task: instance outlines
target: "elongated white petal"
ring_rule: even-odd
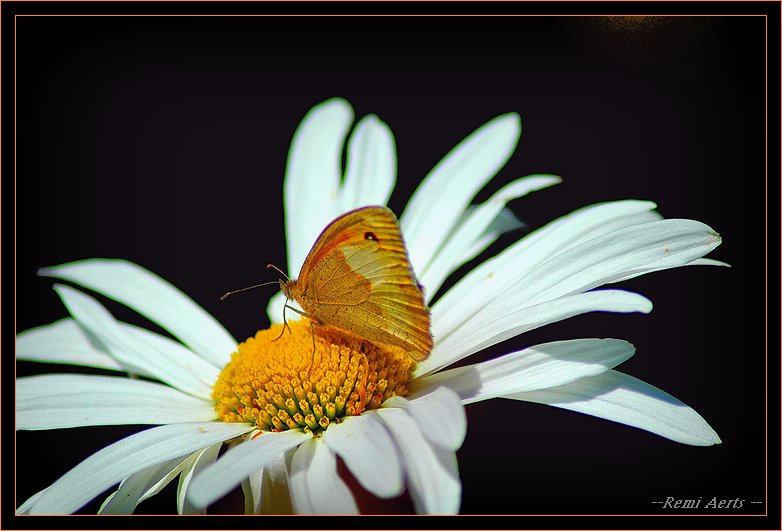
[[[185,469],[190,459],[195,455],[200,453],[200,450],[183,459],[177,466],[173,468],[165,475],[159,478],[158,481],[150,485],[141,497],[140,502],[145,500],[159,493],[164,488]],[[217,444],[218,447],[222,446],[222,442]]]
[[[416,387],[419,395],[410,400],[397,396],[391,398],[384,403],[382,407],[398,407],[403,409],[416,421],[420,430],[429,441],[446,449],[455,451],[460,448],[466,435],[467,427],[465,411],[459,396],[448,384],[441,386],[430,381]]]
[[[346,167],[344,182],[340,190],[340,202],[341,212],[346,212],[359,207],[373,205],[386,205],[396,182],[397,163],[395,141],[390,128],[375,115],[368,115],[357,123],[348,142]]]
[[[90,259],[38,270],[39,274],[68,280],[102,294],[127,306],[156,323],[176,337],[196,353],[216,367],[222,368],[228,361],[237,344],[224,328],[208,313],[185,294],[168,282],[138,265],[124,260],[110,259]]]
[[[277,515],[288,514],[294,514],[293,505],[291,498],[290,481],[289,471],[291,466],[293,454],[298,450],[294,448],[275,458],[263,469],[260,498],[260,506],[256,505],[255,512],[261,514],[273,514]]]
[[[525,237],[496,256],[482,263],[462,279],[436,302],[432,308],[433,335],[441,339],[462,326],[480,309],[496,299],[504,297],[508,289],[534,269],[542,265],[553,257],[578,244],[615,230],[659,219],[659,214],[651,211],[656,204],[646,201],[618,201],[583,208],[550,223]]]
[[[340,424],[331,426],[325,433],[323,440],[328,447],[341,457],[350,471],[364,488],[381,498],[387,498],[400,495],[404,491],[403,470],[393,440],[382,423],[372,415],[365,414],[358,417],[345,417]]]
[[[305,116],[294,134],[288,156],[284,185],[285,224],[289,276],[297,276],[306,256],[319,234],[338,214],[338,192],[341,175],[341,160],[344,141],[353,119],[353,110],[344,99],[334,98],[314,106]]]
[[[213,448],[215,458],[223,443],[219,442],[209,447],[197,451],[184,458],[180,457],[171,462],[177,465],[168,470],[169,467],[163,467],[164,474],[154,478],[149,482],[146,489],[139,499],[139,503],[157,494],[162,490],[175,478],[181,474],[192,473],[193,466],[200,456],[209,450]],[[102,511],[116,492],[106,500],[101,508]],[[120,489],[128,481],[124,480],[120,485]],[[181,510],[181,506],[178,505],[180,515],[183,514]],[[182,482],[182,478],[180,476],[180,486]]]
[[[161,424],[208,421],[217,418],[211,401],[190,396],[170,387],[146,381],[104,376],[69,374],[49,374],[39,376],[25,377],[16,379],[17,391],[17,429],[26,430],[52,429],[96,425]]]
[[[17,335],[16,354],[17,359],[40,362],[70,364],[129,372],[142,376],[155,377],[141,367],[124,367],[113,357],[106,346],[85,330],[73,318],[66,318],[50,324],[25,331]],[[194,357],[183,345],[163,336],[140,327],[120,322],[119,324],[127,333],[143,342],[152,342],[158,349],[168,351],[171,356],[184,359]],[[193,374],[199,378],[203,384],[211,387],[219,374],[219,369],[196,358],[193,363],[200,368]]]
[[[84,332],[72,318],[66,318],[46,325],[30,329],[19,333],[16,337],[16,359],[49,363],[58,363],[85,366],[118,371],[126,370],[99,345]]]
[[[178,349],[160,348],[161,342],[150,341],[140,335],[129,333],[99,302],[83,293],[64,285],[55,285],[55,289],[74,318],[88,333],[95,337],[111,352],[112,356],[129,369],[138,368],[171,385],[187,393],[204,398],[209,398],[211,394],[211,386],[205,382],[214,377],[214,368],[202,359],[186,349]]]
[[[192,480],[188,494],[189,501],[196,507],[205,507],[219,499],[237,486],[254,471],[263,467],[275,457],[311,438],[313,434],[306,434],[296,430],[290,430],[280,433],[265,432],[256,438],[238,445],[226,452],[219,460],[207,467],[197,476]]]
[[[322,440],[313,438],[300,446],[293,456],[290,478],[290,485],[293,504],[297,514],[358,514],[358,508],[351,492],[347,486],[337,473],[335,454],[324,444]]]
[[[531,307],[524,307],[522,303],[510,297],[506,300],[497,301],[483,309],[461,328],[449,336],[437,342],[429,358],[418,364],[414,372],[415,376],[423,376],[441,368],[448,366],[482,349],[533,329],[588,312],[601,311],[623,313],[639,312],[648,313],[652,308],[652,303],[642,295],[622,290],[598,290],[569,296],[538,304]]]
[[[706,446],[721,443],[720,439],[716,433],[700,415],[691,408],[669,394],[647,383],[628,375],[612,370],[596,376],[582,379],[560,387],[536,391],[503,395],[506,398],[539,403],[579,412],[646,430],[677,442],[691,445]]]
[[[263,469],[252,472],[249,476],[242,481],[241,486],[244,499],[244,510],[245,514],[259,514],[261,502],[261,498],[263,474]]]
[[[181,464],[184,459],[180,457],[175,459],[149,467],[132,475],[122,482],[120,487],[100,509],[99,514],[133,514],[144,493],[153,485],[158,482]]]
[[[201,472],[201,471],[215,462],[223,443],[221,442],[202,449],[190,456],[187,461],[185,467],[179,477],[177,496],[177,507],[179,514],[206,514],[206,507],[201,508],[193,506],[188,499],[189,488],[193,478]]]
[[[625,228],[594,239],[572,248],[558,255],[520,280],[511,289],[513,300],[532,304],[583,291],[614,281],[634,271],[646,271],[663,267],[674,267],[686,264],[706,254],[720,244],[720,238],[708,225],[692,220],[669,219]]]
[[[429,262],[458,221],[473,197],[505,164],[517,145],[521,130],[520,117],[513,112],[498,117],[483,125],[461,142],[436,165],[419,186],[409,201],[401,219],[402,231],[407,243],[409,255],[414,271],[424,271]]]
[[[705,258],[701,258],[682,265],[672,264],[667,264],[657,267],[639,268],[616,278],[611,282],[619,282],[650,273],[683,266],[706,266],[727,267],[731,267],[730,264],[717,260]]]
[[[547,343],[519,351],[513,352],[485,362],[443,371],[414,381],[414,393],[424,392],[434,386],[446,386],[456,392],[464,404],[471,403],[513,393],[534,391],[559,386],[603,373],[630,358],[635,352],[633,345],[625,341],[616,339],[578,339]]]
[[[251,430],[252,426],[217,422],[195,423],[172,424],[149,429],[123,439],[97,452],[72,469],[49,487],[31,507],[31,514],[68,514],[78,509],[109,487],[143,469],[195,451],[200,448],[229,439]]]
[[[24,502],[16,509],[16,514],[29,514],[30,510],[33,505],[47,489],[43,489],[30,497]]]
[[[394,437],[401,452],[407,475],[408,488],[417,513],[436,514],[458,514],[461,498],[461,483],[455,465],[455,458],[453,452],[441,448],[436,450],[425,438],[415,420],[404,410],[397,408],[381,408],[376,411]]]
[[[109,503],[110,504],[112,500],[117,493],[119,491],[114,491],[105,498],[98,511],[99,515]],[[121,488],[124,481],[120,483],[120,488]]]
[[[512,211],[505,207],[494,220],[489,225],[486,229],[465,252],[461,259],[462,264],[466,263],[474,258],[484,251],[502,235],[513,230],[520,229],[526,225],[515,217]],[[470,209],[467,210],[469,215]],[[470,207],[472,209],[477,207]]]
[[[198,380],[202,387],[212,389],[219,375],[221,370],[202,359],[180,343],[167,337],[150,331],[143,328],[119,322],[123,329],[138,342],[152,347],[155,352],[165,353],[166,357],[175,360],[177,365],[184,368],[189,375]]]
[[[732,267],[730,264],[722,261],[706,258],[702,258],[693,261],[687,264],[688,266],[699,265],[711,266],[724,267],[728,267],[728,268]]]
[[[484,203],[470,210],[468,214],[460,221],[418,277],[427,290],[428,301],[431,299],[448,276],[464,263],[463,258],[468,255],[471,247],[485,232],[509,201],[523,196],[531,192],[546,188],[562,181],[559,177],[544,175],[533,175],[515,181],[505,186]]]
[[[505,286],[502,295],[502,304],[524,307],[585,291],[604,284],[613,282],[629,274],[649,272],[659,268],[682,266],[714,249],[720,242],[719,236],[708,226],[694,220],[663,220],[629,227],[587,241],[555,256],[516,281],[513,285]],[[438,322],[439,339],[445,336]]]

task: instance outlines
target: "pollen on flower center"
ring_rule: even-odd
[[[221,373],[214,387],[212,395],[219,418],[225,422],[251,422],[262,430],[279,431],[290,429],[301,429],[319,432],[344,416],[357,415],[366,410],[376,408],[386,399],[396,395],[405,396],[408,391],[408,383],[414,363],[401,349],[385,346],[379,347],[348,332],[330,327],[315,326],[315,350],[313,354],[313,334],[308,320],[290,322],[290,333],[286,332],[280,337],[282,325],[274,325],[269,329],[261,331],[241,344]]]

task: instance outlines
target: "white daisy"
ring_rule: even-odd
[[[542,344],[473,365],[446,369],[463,358],[528,330],[589,311],[649,312],[653,304],[640,294],[597,287],[658,270],[694,264],[721,264],[702,257],[721,243],[715,231],[700,222],[683,219],[663,220],[651,202],[630,200],[588,206],[547,224],[475,268],[431,305],[434,348],[430,357],[415,367],[408,358],[381,350],[348,334],[318,332],[318,365],[311,368],[311,337],[306,322],[291,323],[293,331],[275,342],[280,324],[239,345],[219,323],[178,289],[140,266],[121,260],[92,259],[44,269],[40,274],[65,280],[124,304],[161,326],[176,340],[116,320],[96,299],[70,286],[54,285],[72,317],[18,334],[16,359],[97,367],[146,377],[50,374],[17,379],[17,430],[36,430],[122,424],[157,424],[100,450],[18,507],[18,513],[71,513],[119,482],[119,488],[104,502],[101,513],[132,513],[136,505],[179,476],[178,512],[202,514],[207,506],[242,484],[248,513],[358,513],[357,501],[336,469],[338,456],[361,485],[380,499],[408,492],[418,513],[458,513],[462,491],[455,454],[467,433],[463,404],[498,397],[543,403],[637,427],[684,444],[713,445],[721,440],[693,409],[652,385],[612,369],[635,353],[632,345],[620,339],[578,339]],[[458,145],[428,174],[411,198],[400,220],[412,263],[430,301],[451,273],[486,249],[514,220],[504,208],[508,201],[560,182],[556,176],[534,175],[513,181],[482,204],[470,205],[477,192],[502,168],[516,147],[520,132],[520,117],[512,113],[493,119]],[[347,163],[343,177],[340,167],[343,145],[354,118],[348,102],[333,98],[311,109],[293,137],[285,179],[285,219],[289,272],[297,273],[320,230],[337,215],[363,205],[386,205],[396,179],[395,143],[389,128],[374,115],[358,121],[347,143]],[[280,319],[282,298],[278,294],[269,304],[270,319]]]

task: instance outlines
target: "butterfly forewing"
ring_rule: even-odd
[[[295,296],[309,317],[317,321],[349,330],[371,341],[402,347],[412,357],[418,361],[426,358],[432,349],[429,315],[421,290],[411,268],[397,220],[391,211],[383,207],[364,207],[350,212],[336,219],[322,232],[305,261],[296,284]]]

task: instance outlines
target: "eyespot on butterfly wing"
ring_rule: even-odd
[[[309,318],[317,323],[334,326],[354,333],[374,343],[396,346],[406,351],[416,362],[426,359],[432,350],[433,340],[431,335],[429,310],[425,303],[422,291],[410,264],[397,219],[390,209],[379,206],[370,206],[357,209],[337,217],[320,234],[305,260],[298,278],[281,282],[285,295],[297,301]]]

